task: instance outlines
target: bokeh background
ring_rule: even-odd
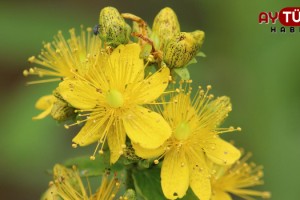
[[[226,95],[231,97],[233,105],[233,110],[226,121],[225,125],[241,126],[244,131],[227,134],[226,138],[234,140],[236,145],[254,153],[252,160],[265,166],[265,185],[260,189],[272,191],[272,200],[300,200],[300,183],[300,134],[299,130],[300,110],[300,59],[299,54],[300,32],[293,33],[270,33],[270,25],[258,25],[258,14],[263,11],[279,11],[282,7],[293,6],[299,6],[299,1],[268,1],[254,0],[250,1],[242,0],[215,1],[193,0],[152,0],[148,1],[134,0],[97,0],[84,1],[74,0],[56,0],[36,1],[32,0],[22,1],[1,1],[0,6],[0,95],[0,199],[39,199],[41,194],[47,187],[50,177],[44,172],[56,163],[61,162],[70,157],[91,153],[92,149],[88,148],[79,148],[75,150],[71,148],[71,139],[76,131],[68,131],[63,128],[62,124],[58,124],[50,118],[40,121],[32,121],[31,117],[39,113],[34,107],[35,102],[41,95],[48,94],[56,85],[50,84],[26,86],[26,80],[22,75],[23,69],[28,68],[27,58],[38,54],[42,46],[42,41],[51,41],[59,29],[66,33],[68,29],[74,27],[79,29],[79,25],[92,26],[97,23],[99,10],[105,6],[111,5],[118,8],[120,12],[131,12],[143,17],[151,25],[154,17],[159,10],[166,6],[172,7],[178,15],[182,30],[187,31],[201,29],[206,32],[206,39],[202,50],[207,54],[207,58],[200,58],[198,63],[190,66],[195,86],[199,84],[203,85],[212,84],[215,96]]]

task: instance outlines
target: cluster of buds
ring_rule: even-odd
[[[203,43],[205,34],[200,29],[192,32],[181,32],[179,23],[175,12],[171,8],[167,7],[161,10],[156,16],[153,23],[152,29],[150,29],[146,22],[140,17],[128,13],[120,14],[116,8],[110,7],[106,7],[101,10],[98,24],[94,28],[94,33],[100,37],[104,41],[105,45],[111,48],[114,48],[121,44],[126,44],[131,43],[130,36],[137,37],[142,41],[138,43],[142,44],[143,48],[141,56],[148,61],[153,61],[154,64],[160,66],[164,64],[171,69],[176,68],[185,68],[189,63],[199,52]],[[133,21],[132,29],[125,20],[125,19],[129,19]],[[133,37],[131,41],[135,41]]]

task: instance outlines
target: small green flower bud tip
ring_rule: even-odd
[[[121,44],[126,44],[128,43],[131,30],[130,26],[126,23],[124,19],[120,14],[116,8],[112,7],[105,7],[100,11],[99,22],[99,34],[100,38],[110,46],[115,47],[116,47]]]
[[[167,7],[163,9],[156,15],[156,16],[153,23],[152,32],[152,37],[154,40],[156,47],[160,49],[163,49],[166,42],[180,32],[180,25],[177,18],[176,14],[171,8]]]
[[[136,200],[137,198],[136,199],[136,194],[134,190],[133,189],[130,189],[126,190],[126,191],[123,196],[124,196],[125,199],[130,200]]]
[[[187,64],[195,57],[202,45],[204,40],[204,32],[198,30],[190,33],[186,32],[182,32],[176,35],[171,39],[169,40],[164,49],[164,55],[163,59],[169,68],[176,68],[183,67]]]

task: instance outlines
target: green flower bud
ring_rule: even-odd
[[[133,189],[130,189],[126,190],[126,191],[123,196],[125,200],[125,198],[128,200],[136,200],[137,198],[136,199],[136,194],[134,190]]]
[[[195,57],[202,45],[204,40],[204,32],[198,30],[191,33],[183,32],[182,32],[176,35],[171,39],[169,40],[164,49],[164,55],[163,59],[169,68],[176,68],[183,67],[187,64]]]
[[[76,115],[74,111],[76,110],[72,107],[70,107],[68,103],[58,98],[57,99],[54,103],[52,108],[51,113],[52,118],[58,121],[64,121],[73,117]]]
[[[160,49],[163,49],[168,40],[169,40],[174,37],[174,36],[180,32],[180,27],[176,14],[171,8],[167,7],[163,9],[156,15],[156,16],[154,20],[152,29],[153,33],[152,34],[152,38],[155,42],[156,47]]]
[[[131,162],[129,163],[131,163],[138,161],[143,159],[141,158],[136,155],[134,150],[132,146],[126,146],[128,147],[124,148],[123,156],[129,161]]]
[[[124,19],[120,14],[116,8],[112,7],[106,7],[101,10],[99,18],[99,34],[100,38],[110,46],[115,47],[116,47],[121,44],[126,44],[128,43],[131,30],[130,26],[126,23]]]

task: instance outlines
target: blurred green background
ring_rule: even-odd
[[[103,0],[94,1],[65,0],[29,1],[1,1],[0,8],[0,67],[1,73],[0,84],[1,99],[0,172],[0,199],[38,199],[47,186],[50,177],[44,172],[56,163],[62,162],[67,158],[92,152],[91,148],[79,148],[75,150],[71,148],[71,139],[76,131],[67,131],[59,124],[49,118],[41,121],[32,121],[31,117],[39,113],[34,107],[35,102],[41,95],[48,94],[56,86],[52,84],[25,86],[26,80],[22,75],[23,69],[28,68],[27,58],[38,54],[42,46],[42,41],[50,41],[59,29],[67,32],[71,27],[79,28],[80,24],[87,26],[92,26],[97,23],[99,10],[105,6],[111,5],[118,8],[120,12],[131,12],[144,18],[151,25],[154,17],[159,10],[166,6],[172,7],[178,15],[182,30],[187,31],[201,29],[206,32],[206,39],[202,50],[208,55],[205,59],[201,58],[197,64],[190,66],[195,86],[199,84],[203,85],[212,84],[215,96],[226,95],[231,97],[233,105],[233,110],[226,121],[225,126],[233,125],[243,127],[243,132],[227,134],[226,138],[234,140],[237,146],[242,147],[254,154],[252,160],[265,166],[265,185],[260,189],[272,191],[272,200],[300,200],[300,194],[299,182],[300,178],[300,134],[298,125],[300,118],[300,59],[299,54],[300,32],[294,33],[270,33],[270,25],[258,25],[258,14],[263,11],[279,11],[282,7],[293,6],[299,6],[299,1],[268,1],[254,0],[250,1],[242,0],[217,1],[191,0],[153,0],[149,1],[133,0]]]

